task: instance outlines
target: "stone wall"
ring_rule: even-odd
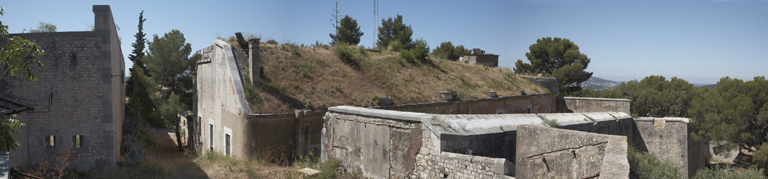
[[[0,83],[0,95],[14,98],[31,105],[35,110],[21,113],[18,119],[27,125],[20,129],[20,133],[12,135],[23,145],[9,155],[13,157],[12,164],[23,168],[32,166],[36,163],[52,159],[57,154],[70,147],[76,153],[74,158],[70,159],[71,166],[83,171],[94,169],[110,170],[115,167],[120,157],[120,145],[124,112],[124,64],[119,41],[109,5],[95,5],[92,10],[95,15],[95,31],[11,34],[36,42],[46,53],[38,58],[46,67],[32,67],[32,72],[39,81],[33,82],[23,78],[4,77]],[[75,135],[83,135],[80,147],[75,146]],[[47,136],[55,136],[53,146],[49,146],[46,140]]]
[[[627,146],[626,137],[552,128],[548,127],[528,125],[520,125],[518,129],[518,140],[515,178],[590,178],[594,177],[605,178],[627,178],[629,174],[629,164],[627,160]]]
[[[498,55],[490,54],[473,54],[469,55],[463,55],[460,60],[470,64],[474,64],[483,65],[491,67],[498,67]]]
[[[630,108],[630,99],[606,98],[596,98],[574,97],[562,97],[563,102],[564,106],[560,106],[557,108],[567,109],[567,111],[576,112],[623,112],[631,115]]]
[[[681,173],[686,174],[691,178],[699,169],[703,168],[711,157],[708,143],[700,144],[693,141],[689,135],[691,131],[688,125],[689,120],[686,118],[671,118],[673,117],[663,118],[641,117],[635,120],[638,129],[643,141],[644,145],[637,146],[639,151],[647,151],[654,152],[658,158],[667,160],[680,166]]]

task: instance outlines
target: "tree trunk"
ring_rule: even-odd
[[[180,152],[184,152],[181,139],[180,127],[181,127],[180,123],[180,119],[177,115],[176,119],[175,124],[176,122],[176,127],[175,131],[176,135],[175,134],[176,138],[177,144]]]

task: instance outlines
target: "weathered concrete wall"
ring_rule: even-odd
[[[629,164],[627,160],[627,144],[625,136],[616,136],[577,131],[530,125],[522,125],[518,127],[516,170],[516,178],[588,178],[598,176],[602,178],[629,178]]]
[[[703,168],[711,157],[708,144],[698,144],[693,141],[689,135],[691,131],[688,125],[689,120],[686,118],[663,118],[641,117],[635,120],[639,132],[645,145],[637,146],[639,151],[649,151],[655,153],[658,158],[665,159],[680,166],[681,173],[686,174],[691,178],[699,169]]]
[[[595,98],[573,97],[563,97],[562,99],[564,102],[565,106],[558,106],[558,108],[563,108],[573,112],[581,113],[586,112],[623,112],[631,115],[630,108],[630,99],[604,98]]]
[[[414,174],[416,156],[422,148],[422,125],[416,116],[402,116],[400,120],[390,120],[381,115],[376,117],[350,114],[339,112],[328,112],[325,117],[324,130],[325,143],[323,145],[322,161],[326,161],[332,158],[340,159],[345,167],[349,169],[360,169],[365,177],[378,178],[404,178]],[[392,114],[407,115],[416,113],[394,112]]]
[[[553,93],[549,93],[547,94],[541,94],[521,96],[507,96],[495,98],[489,98],[469,100],[464,102],[456,101],[450,101],[434,103],[429,103],[405,105],[386,107],[381,107],[378,109],[384,109],[402,111],[419,112],[437,114],[492,114],[531,113],[551,113],[556,111],[556,101],[557,95]]]
[[[31,82],[26,79],[5,77],[0,83],[0,95],[18,99],[33,106],[34,111],[20,113],[18,119],[26,124],[18,134],[13,135],[23,146],[12,152],[13,164],[23,168],[49,159],[71,146],[77,157],[70,159],[70,163],[80,171],[95,169],[111,170],[120,158],[120,145],[124,112],[124,64],[119,40],[109,6],[95,5],[92,10],[95,15],[95,31],[15,34],[11,36],[18,36],[36,42],[46,53],[37,59],[45,64],[44,68],[32,67],[33,74],[37,77],[38,82]],[[83,135],[83,139],[80,147],[74,146],[74,135]],[[56,136],[54,147],[48,146],[45,140],[50,135]]]
[[[196,108],[197,120],[190,122],[199,126],[193,135],[200,141],[191,141],[198,144],[199,150],[212,150],[224,154],[228,154],[241,158],[245,158],[257,156],[280,160],[287,159],[296,154],[303,155],[312,152],[319,153],[321,123],[324,112],[304,112],[272,114],[252,114],[251,109],[245,99],[243,88],[242,75],[245,68],[241,69],[242,64],[238,64],[236,58],[246,58],[242,52],[232,52],[233,48],[223,41],[216,40],[212,46],[202,50],[203,59],[196,66]],[[227,141],[227,136],[229,136],[229,147]]]

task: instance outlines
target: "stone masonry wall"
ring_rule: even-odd
[[[441,139],[426,127],[422,132],[422,145],[419,153],[416,157],[416,170],[410,178],[503,178],[514,175],[514,165],[504,158],[496,158],[486,157],[469,154],[454,153],[441,150]]]
[[[124,111],[124,71],[124,65],[117,35],[109,6],[94,6],[95,22],[95,31],[12,34],[36,42],[46,53],[38,58],[46,67],[32,67],[33,73],[39,81],[33,82],[23,78],[4,77],[0,84],[0,95],[10,97],[32,105],[35,110],[21,113],[17,119],[26,124],[19,133],[13,135],[23,146],[11,153],[12,163],[23,168],[32,166],[36,163],[52,159],[57,154],[68,148],[75,153],[75,157],[70,160],[71,166],[83,171],[94,169],[113,169],[120,156],[119,148]],[[45,140],[50,135],[56,136],[54,147],[48,146]],[[82,135],[83,139],[80,147],[75,147],[74,135]]]

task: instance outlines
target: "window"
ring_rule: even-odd
[[[82,147],[81,146],[84,139],[84,136],[82,135],[73,135],[72,138],[73,142],[73,146],[76,148]]]
[[[229,134],[227,134],[225,135],[226,145],[226,156],[230,156],[231,146],[231,138]]]
[[[210,131],[209,129],[210,140],[209,142],[211,150],[213,150],[213,145],[214,147],[213,143],[214,139],[214,128],[213,124],[210,124]]]
[[[45,140],[46,146],[51,147],[55,147],[56,145],[56,136],[54,135],[47,135],[49,136],[45,136]]]

